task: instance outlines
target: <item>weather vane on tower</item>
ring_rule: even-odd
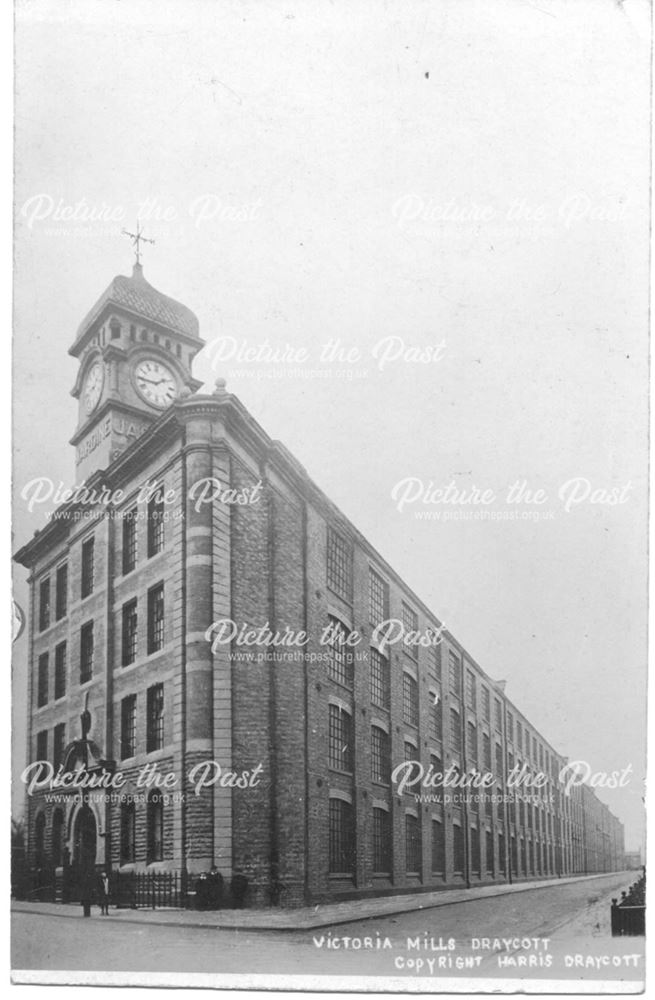
[[[137,225],[135,234],[123,229],[122,233],[130,238],[134,247],[137,266],[141,264],[141,250],[140,245],[142,242],[146,243],[155,244],[155,240],[147,238],[142,235],[139,219],[137,217]]]

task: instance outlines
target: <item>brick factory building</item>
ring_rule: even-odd
[[[249,881],[249,905],[296,905],[330,899],[616,870],[623,868],[623,828],[587,785],[564,792],[563,759],[414,593],[314,483],[284,445],[272,440],[220,380],[212,394],[199,394],[191,363],[203,344],[193,312],[149,286],[138,262],[131,277],[116,277],[80,326],[71,353],[81,365],[73,394],[79,401],[76,482],[85,484],[15,556],[30,571],[28,759],[108,775],[120,772],[125,782],[118,791],[43,788],[26,797],[29,866],[74,880],[87,867],[126,871],[206,872],[214,862],[226,878],[240,870]],[[495,776],[489,793],[443,799],[431,776],[453,768],[458,775],[476,767]],[[545,774],[538,800],[510,801],[509,773]],[[286,635],[289,645],[266,645],[268,630]],[[146,783],[148,775],[174,775],[165,788]],[[386,644],[379,625],[394,619]]]

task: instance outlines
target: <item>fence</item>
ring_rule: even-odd
[[[185,908],[189,902],[189,893],[188,878],[185,874],[176,872],[148,873],[122,873],[114,872],[110,878],[110,901],[114,906],[126,908]]]
[[[622,892],[620,902],[616,898],[612,898],[611,913],[611,930],[612,936],[645,936],[645,874],[640,879],[634,883],[627,892]]]

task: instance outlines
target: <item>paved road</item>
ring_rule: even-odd
[[[19,969],[199,973],[218,975],[239,973],[294,976],[378,976],[420,980],[424,990],[437,979],[471,977],[614,980],[638,981],[643,979],[643,939],[612,939],[609,933],[609,897],[626,886],[625,875],[600,880],[548,887],[489,899],[481,899],[382,918],[373,918],[318,931],[238,931],[159,925],[124,920],[82,919],[76,909],[71,916],[55,917],[29,913],[13,913],[12,968]]]

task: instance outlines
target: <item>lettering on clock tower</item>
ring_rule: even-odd
[[[76,450],[76,461],[78,465],[99,447],[113,433],[117,439],[113,443],[115,449],[123,450],[144,433],[151,424],[145,421],[139,421],[129,417],[114,415],[105,418],[81,441]]]

